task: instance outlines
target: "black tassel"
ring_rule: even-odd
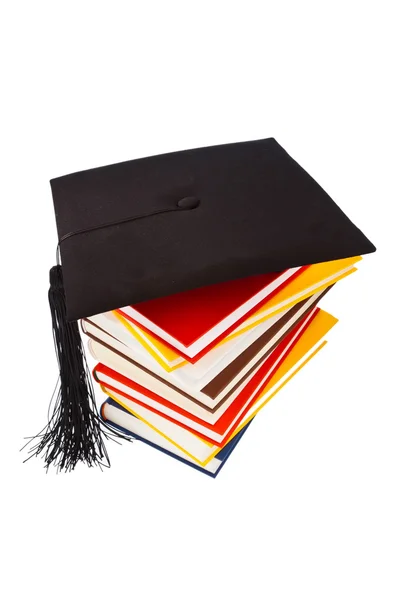
[[[31,457],[43,455],[47,469],[52,465],[63,471],[72,471],[80,461],[90,466],[111,466],[105,444],[105,440],[119,438],[130,440],[125,436],[120,435],[102,421],[96,406],[93,386],[85,355],[77,322],[68,322],[66,318],[66,305],[62,269],[59,264],[50,270],[49,302],[51,311],[54,342],[59,365],[59,379],[53,397],[56,398],[53,412],[46,427],[34,439],[40,440],[30,451]]]

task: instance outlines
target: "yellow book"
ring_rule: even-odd
[[[285,359],[275,374],[267,384],[259,393],[254,403],[243,416],[242,420],[227,442],[235,436],[265,405],[326,343],[323,338],[336,323],[338,319],[320,309],[317,315]],[[202,466],[207,465],[222,448],[210,443],[177,424],[143,407],[140,414],[133,411],[126,397],[102,387],[103,391],[141,421],[141,428],[143,423],[170,443],[192,460]]]
[[[359,256],[310,265],[307,269],[287,285],[218,344],[219,346],[248,331],[267,319],[320,291],[336,283],[357,270],[353,265],[360,261],[362,257]],[[171,348],[155,337],[148,333],[138,326],[133,324],[118,313],[114,311],[115,315],[129,331],[146,349],[153,358],[168,372],[172,371],[186,364],[186,360]]]

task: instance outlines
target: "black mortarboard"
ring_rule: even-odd
[[[135,303],[225,281],[373,252],[375,247],[314,180],[287,153],[273,138],[261,140],[189,150],[140,159],[63,176],[51,181],[62,265],[51,270],[50,304],[52,308],[55,342],[60,364],[60,389],[56,410],[34,453],[46,452],[46,465],[54,462],[62,468],[73,468],[79,459],[94,464],[103,460],[104,451],[99,422],[76,320]]]

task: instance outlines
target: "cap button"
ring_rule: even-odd
[[[188,210],[193,209],[199,206],[200,202],[201,201],[197,198],[193,196],[189,196],[181,199],[177,202],[177,206],[181,209]]]

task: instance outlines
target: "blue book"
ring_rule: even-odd
[[[177,448],[165,441],[164,447],[158,443],[155,443],[154,438],[162,438],[148,426],[142,427],[145,431],[147,427],[149,439],[132,432],[129,428],[129,422],[132,418],[136,420],[136,417],[109,397],[103,404],[101,408],[101,416],[104,422],[126,435],[139,440],[155,448],[189,466],[215,479],[242,437],[250,425],[251,421],[215,455],[215,457],[204,467],[193,461]]]

